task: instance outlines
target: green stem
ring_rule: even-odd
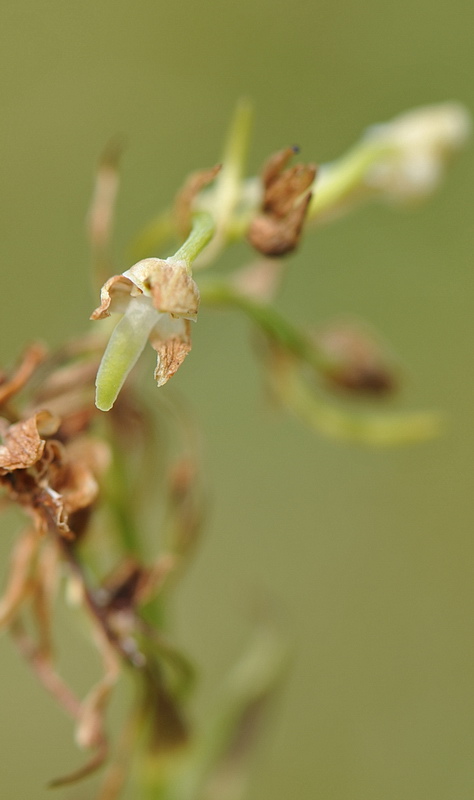
[[[138,536],[133,511],[134,506],[129,473],[126,468],[125,453],[116,441],[117,437],[113,434],[111,438],[113,455],[109,485],[110,505],[114,515],[116,527],[122,553],[133,556],[140,561],[143,556],[143,548]]]
[[[252,106],[248,101],[243,99],[238,104],[230,128],[223,155],[223,167],[216,180],[214,197],[216,218],[218,227],[227,226],[240,195],[242,178],[247,154],[252,120]]]
[[[346,154],[335,162],[322,167],[313,186],[314,193],[308,211],[308,219],[317,219],[332,213],[344,205],[351,196],[364,190],[364,180],[369,169],[393,151],[393,147],[389,147],[386,143],[362,141]]]
[[[276,370],[270,374],[271,387],[280,401],[304,423],[318,432],[332,439],[375,447],[389,447],[430,440],[439,434],[441,423],[439,415],[433,412],[387,413],[383,414],[373,413],[357,413],[324,403],[309,386],[293,365],[280,363]]]
[[[191,264],[213,237],[215,230],[215,224],[211,216],[208,212],[200,212],[193,215],[193,219],[191,232],[186,240],[171,258],[172,261],[184,261],[187,267],[187,271],[191,274]]]
[[[324,354],[319,351],[313,342],[288,321],[272,307],[266,304],[258,302],[234,290],[229,284],[219,283],[200,284],[201,301],[209,305],[233,307],[242,311],[267,334],[276,342],[299,358],[308,363],[319,371],[325,369],[329,363]]]

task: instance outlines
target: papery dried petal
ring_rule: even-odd
[[[150,287],[153,300],[153,304],[157,311],[170,314],[175,317],[182,317],[193,320],[197,318],[200,299],[198,287],[187,271],[186,265],[157,260],[156,264],[150,276]]]
[[[266,256],[281,256],[295,249],[299,241],[309,202],[311,198],[311,191],[303,196],[313,183],[316,173],[316,166],[312,164],[299,164],[289,168],[283,169],[297,149],[287,148],[270,157],[262,171],[262,179],[264,191],[262,205],[262,212],[255,217],[249,226],[248,239],[253,247]]]
[[[131,296],[135,296],[141,293],[131,280],[123,275],[115,275],[108,279],[101,289],[101,304],[92,313],[90,319],[95,320],[102,319],[115,312],[121,313],[125,313]]]
[[[316,169],[315,165],[309,165],[299,164],[286,170],[274,180],[271,184],[266,187],[264,198],[263,207],[264,211],[279,217],[283,217],[289,213],[293,208],[296,200],[312,185],[316,174]]]
[[[285,148],[271,155],[264,164],[261,173],[261,178],[264,187],[268,187],[275,181],[291,158],[294,155],[299,152],[299,148],[295,146],[291,147]]]
[[[176,372],[191,349],[190,324],[189,320],[179,319],[174,320],[169,317],[163,317],[160,326],[154,329],[150,341],[157,354],[157,364],[154,375],[158,386],[164,385]]]
[[[41,435],[47,436],[55,433],[59,426],[59,419],[47,411],[40,411],[28,419],[9,426],[3,433],[4,444],[0,446],[0,470],[2,475],[9,471],[28,468],[39,461],[43,454],[45,442]]]
[[[62,476],[61,487],[61,493],[63,498],[64,510],[68,515],[80,509],[86,508],[92,504],[96,498],[98,493],[98,485],[96,480],[90,470],[84,463],[73,461],[67,465]]]
[[[256,217],[250,225],[248,233],[248,239],[251,245],[262,254],[268,256],[282,256],[294,250],[299,242],[308,206],[311,199],[311,192],[290,213],[283,217],[279,217],[268,214],[263,214]]]

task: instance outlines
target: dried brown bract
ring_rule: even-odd
[[[270,157],[262,171],[262,180],[264,192],[261,211],[253,220],[248,230],[248,240],[258,251],[267,256],[282,256],[294,250],[299,242],[308,206],[311,199],[311,191],[307,191],[314,182],[317,167],[313,164],[298,164],[285,169],[288,162],[297,150],[293,148],[286,148]]]

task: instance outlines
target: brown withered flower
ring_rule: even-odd
[[[0,482],[10,498],[22,506],[33,520],[38,532],[44,534],[53,526],[56,531],[67,538],[75,538],[69,526],[69,516],[92,505],[98,493],[98,486],[95,467],[104,462],[103,456],[95,452],[96,448],[103,449],[102,445],[91,440],[77,441],[67,446],[52,437],[58,430],[61,420],[44,409],[25,420],[9,425],[6,420],[0,418],[0,428],[4,442],[0,447]]]
[[[299,242],[307,210],[312,194],[308,190],[313,183],[317,169],[314,164],[299,164],[285,168],[290,159],[298,150],[292,146],[273,154],[265,164],[261,175],[264,192],[261,211],[253,220],[248,231],[248,239],[251,245],[261,253],[268,256],[282,256],[294,250]]]
[[[394,369],[382,347],[370,330],[358,323],[351,321],[344,321],[327,326],[316,335],[317,344],[325,360],[324,375],[331,385],[350,392],[371,395],[383,395],[395,390],[397,381]]]

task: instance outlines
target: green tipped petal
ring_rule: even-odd
[[[106,411],[111,409],[122,386],[145,346],[152,329],[158,320],[159,315],[153,307],[148,299],[141,297],[131,298],[126,312],[115,328],[109,341],[101,362],[96,379],[96,405],[99,410]]]

